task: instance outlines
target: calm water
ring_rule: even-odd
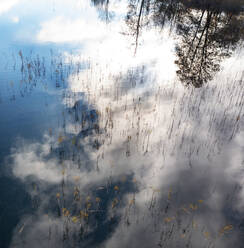
[[[0,0],[0,110],[0,248],[28,247],[104,247],[109,248],[142,247],[190,247],[203,248],[243,247],[244,241],[244,89],[244,51],[243,47],[244,29],[243,0],[227,1],[192,1],[176,0],[171,1],[147,0],[111,1],[95,0],[91,1],[61,0]]]

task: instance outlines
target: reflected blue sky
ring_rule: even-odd
[[[161,29],[156,24],[145,28],[140,34],[137,50],[135,55],[135,40],[125,20],[128,9],[127,1],[111,1],[106,12],[105,6],[99,4],[95,6],[89,1],[76,1],[54,0],[50,1],[6,0],[0,2],[0,30],[3,36],[0,42],[0,164],[0,247],[112,247],[242,247],[243,241],[243,205],[244,127],[243,110],[244,101],[243,82],[243,50],[241,42],[231,56],[220,62],[220,68],[210,81],[197,88],[192,85],[185,86],[177,76],[176,47],[180,39],[175,30],[166,25]]]

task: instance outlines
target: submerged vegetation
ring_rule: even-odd
[[[242,74],[237,73],[232,81],[228,79],[221,84],[207,85],[196,91],[193,87],[182,91],[182,86],[176,82],[161,85],[159,81],[151,87],[143,65],[132,69],[128,72],[112,75],[104,69],[107,65],[99,65],[91,60],[75,62],[72,57],[64,62],[61,56],[51,54],[50,61],[40,65],[36,56],[27,59],[22,52],[19,52],[22,80],[29,87],[51,78],[53,86],[60,90],[64,108],[61,113],[62,121],[56,129],[48,128],[43,143],[17,149],[12,158],[15,165],[14,173],[22,178],[26,178],[31,186],[29,190],[32,196],[33,208],[37,213],[37,218],[25,220],[18,225],[16,238],[13,242],[13,247],[29,247],[32,241],[27,236],[36,238],[40,235],[42,245],[71,247],[100,245],[118,229],[137,230],[136,226],[145,227],[150,238],[148,242],[163,247],[179,245],[183,247],[196,246],[199,241],[206,247],[220,247],[229,240],[233,242],[234,233],[238,233],[243,222],[238,217],[225,216],[224,211],[234,211],[233,203],[240,192],[239,184],[228,185],[226,192],[222,192],[219,184],[208,185],[212,177],[219,177],[219,172],[227,167],[215,158],[237,134],[241,128],[243,120],[243,108],[244,100]],[[220,194],[224,205],[223,211],[210,205],[216,194]],[[180,176],[168,181],[168,166]],[[212,216],[216,210],[221,217],[218,221]],[[78,91],[68,84],[69,80],[73,82]],[[52,181],[51,185],[44,184],[45,180]],[[46,91],[50,86],[43,84]],[[208,132],[206,137],[200,132]],[[30,150],[33,154],[28,158]],[[38,171],[32,168],[38,166]],[[213,108],[214,105],[222,108]]]
[[[54,126],[50,118],[40,141],[29,141],[19,137],[6,160],[8,175],[21,182],[30,196],[31,210],[21,217],[12,235],[10,247],[137,247],[202,247],[206,248],[241,247],[243,243],[243,168],[244,96],[243,69],[240,65],[243,59],[243,50],[241,44],[243,37],[243,20],[241,2],[236,0],[231,6],[228,0],[220,5],[217,0],[201,4],[197,1],[130,0],[125,21],[130,33],[135,39],[136,56],[127,57],[99,58],[104,53],[87,54],[83,51],[61,52],[52,48],[45,55],[21,50],[11,56],[4,68],[16,74],[16,78],[5,84],[7,89],[2,99],[2,105],[9,101],[18,105],[19,100],[41,92],[45,97],[50,95],[55,99],[55,103],[44,101],[44,111],[54,105],[59,106]],[[144,50],[139,50],[141,33],[156,27],[169,28],[175,42],[176,72],[169,80],[163,79],[162,74],[168,74],[168,68],[162,68],[161,58],[163,54],[150,60],[146,57],[136,60]],[[109,1],[105,1],[107,22],[109,18]],[[103,1],[93,0],[94,4],[102,9]],[[231,57],[231,63],[220,66],[222,61]],[[164,65],[170,61],[166,57]],[[241,54],[234,53],[236,48]]]

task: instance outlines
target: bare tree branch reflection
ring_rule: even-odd
[[[243,1],[236,0],[231,5],[230,1],[199,1],[195,0],[189,1],[181,0],[156,0],[138,1],[130,0],[129,10],[126,18],[126,22],[131,30],[131,34],[135,36],[135,53],[137,49],[140,33],[143,27],[147,27],[151,25],[155,25],[163,28],[166,24],[170,26],[170,31],[175,30],[176,34],[180,38],[176,46],[176,54],[178,58],[175,62],[178,66],[179,70],[177,72],[179,79],[186,85],[192,84],[196,87],[200,87],[204,83],[212,79],[215,74],[220,70],[220,64],[225,58],[229,57],[234,49],[238,46],[239,42],[243,37],[243,18],[242,9]]]

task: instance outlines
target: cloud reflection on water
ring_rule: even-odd
[[[106,234],[97,245],[108,247],[125,247],[133,243],[133,247],[146,247],[159,244],[163,246],[191,245],[195,247],[199,245],[199,239],[205,248],[209,243],[214,247],[227,247],[231,244],[239,245],[241,241],[242,212],[243,200],[242,194],[243,134],[240,108],[243,104],[241,71],[236,71],[234,79],[226,72],[220,73],[214,82],[197,90],[192,88],[186,89],[180,84],[157,80],[157,72],[150,70],[151,63],[135,66],[126,73],[105,73],[103,64],[90,63],[88,68],[70,76],[68,92],[71,98],[80,92],[84,93],[72,105],[68,98],[64,98],[64,103],[68,104],[66,122],[70,126],[80,124],[78,135],[66,133],[61,141],[54,135],[52,141],[24,146],[12,153],[14,174],[30,184],[33,180],[38,186],[37,196],[40,200],[38,204],[37,217],[25,224],[25,230],[19,234],[18,227],[13,242],[13,246],[22,237],[27,248],[38,242],[41,248],[48,243],[55,247],[63,244],[69,248],[72,241],[77,246],[80,242],[84,247],[97,242],[93,235],[101,235],[99,228]],[[101,201],[103,208],[97,208],[96,198],[99,194],[99,187],[103,191]],[[58,213],[64,207],[70,211],[71,217],[60,217]],[[82,126],[82,113],[91,113],[95,110]],[[89,213],[89,221],[84,217],[78,217],[81,209]],[[81,196],[77,203],[74,197],[76,188]],[[79,221],[74,223],[72,217],[77,217]],[[86,208],[90,201],[92,209]],[[106,217],[99,223],[102,214]],[[57,200],[56,192],[61,192]],[[222,83],[216,84],[221,77]],[[114,189],[117,184],[119,189]],[[48,212],[49,217],[44,216]],[[78,126],[72,129],[77,130]]]
[[[102,24],[101,33],[93,32],[83,36],[69,35],[69,39],[84,41],[84,47],[77,56],[65,51],[61,60],[75,68],[64,82],[62,105],[64,105],[60,126],[45,133],[42,142],[30,143],[20,139],[10,157],[14,176],[22,180],[32,198],[34,214],[23,217],[16,229],[10,247],[89,247],[149,247],[153,246],[168,247],[227,247],[231,245],[241,248],[243,227],[242,208],[244,203],[242,185],[244,137],[243,122],[243,108],[244,100],[241,62],[242,58],[237,56],[223,64],[224,70],[216,75],[212,82],[197,89],[193,87],[184,88],[175,77],[173,46],[173,40],[157,38],[157,30],[145,32],[142,44],[135,58],[119,32],[110,32],[110,27]],[[68,41],[56,24],[63,26],[62,18],[51,20],[54,26],[44,23],[39,34],[43,41],[61,42]],[[80,23],[79,19],[67,25],[77,28],[74,23]],[[60,68],[53,71],[55,75],[63,72]],[[113,30],[118,30],[118,20]]]

